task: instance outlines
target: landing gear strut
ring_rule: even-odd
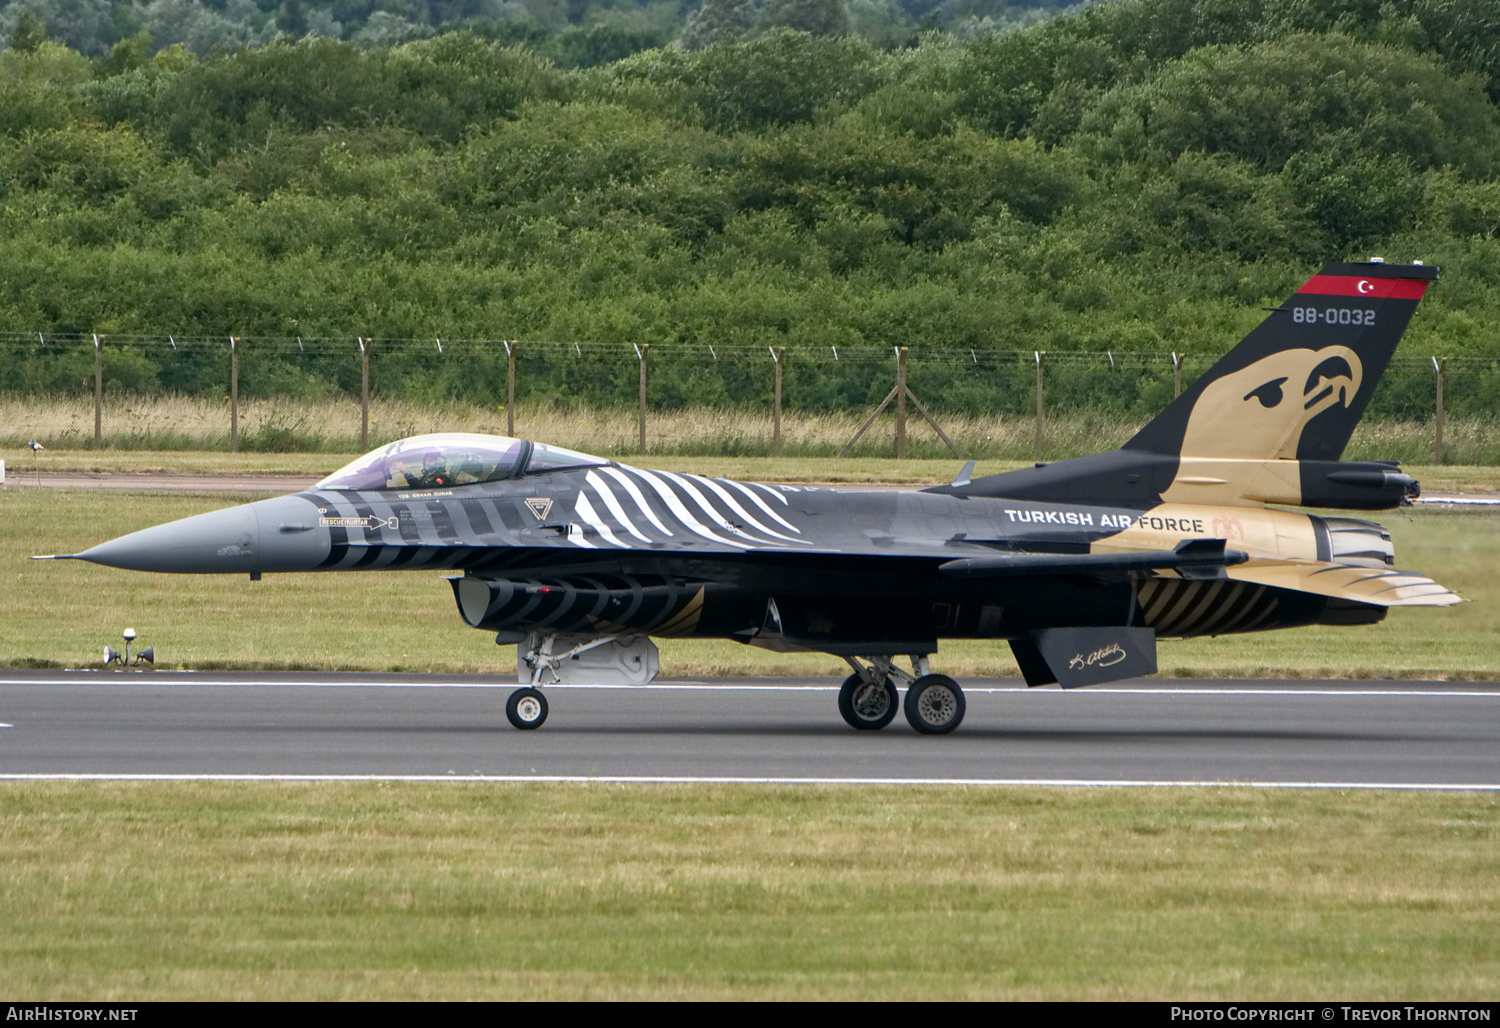
[[[611,636],[600,636],[575,645],[560,654],[552,653],[558,638],[554,633],[543,633],[529,649],[523,647],[519,661],[532,672],[530,686],[519,689],[512,693],[506,704],[506,716],[516,729],[527,730],[539,728],[547,719],[548,703],[540,688],[544,674],[550,675],[554,683],[562,680],[558,670],[570,658],[614,641]]]
[[[963,720],[966,704],[962,689],[951,677],[931,673],[927,655],[912,655],[913,674],[896,667],[890,656],[870,657],[865,665],[855,658],[843,657],[855,672],[844,681],[839,693],[838,708],[846,723],[859,730],[880,730],[892,722],[898,706],[896,680],[907,686],[904,709],[908,722],[920,734],[947,734],[956,729]]]

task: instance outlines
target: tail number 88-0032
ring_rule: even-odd
[[[1319,324],[1361,326],[1373,326],[1375,322],[1375,309],[1330,308],[1322,309],[1311,307],[1293,307],[1291,310],[1293,323],[1306,324]]]

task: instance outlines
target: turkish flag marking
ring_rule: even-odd
[[[1421,299],[1429,282],[1425,279],[1362,278],[1353,276],[1315,275],[1298,290],[1298,294],[1310,294],[1378,298]]]

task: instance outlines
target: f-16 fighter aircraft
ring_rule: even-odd
[[[123,569],[189,574],[446,569],[462,620],[516,649],[520,688],[509,697],[506,715],[518,729],[537,729],[547,718],[546,684],[648,684],[659,671],[654,637],[722,637],[769,649],[819,651],[840,656],[853,668],[838,695],[838,712],[854,729],[881,730],[895,718],[903,685],[905,716],[921,734],[951,733],[966,713],[961,686],[928,666],[943,637],[1007,640],[1029,685],[1085,686],[1155,672],[1157,639],[1379,622],[1390,606],[1454,604],[1460,598],[1423,575],[1394,569],[1391,536],[1377,523],[1275,510],[1267,504],[1370,510],[1396,507],[1418,496],[1418,485],[1393,462],[1340,462],[1340,456],[1436,267],[1377,263],[1328,265],[1119,450],[970,480],[971,463],[953,482],[917,492],[853,491],[760,484],[642,469],[548,445],[504,437],[444,433],[403,439],[369,453],[305,492],[188,518],[97,545],[75,557]]]

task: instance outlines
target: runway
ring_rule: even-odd
[[[513,682],[499,676],[218,673],[97,671],[12,671],[0,675],[0,777],[100,777],[395,778],[580,780],[1199,785],[1234,783],[1289,787],[1500,788],[1500,683],[1228,680],[1145,680],[1065,693],[1053,687],[1029,691],[1014,679],[965,680],[968,714],[960,730],[947,737],[920,737],[900,718],[882,733],[859,733],[845,726],[836,712],[834,682],[826,679],[725,679],[661,682],[642,688],[550,687],[550,719],[536,732],[515,731],[502,710]]]

